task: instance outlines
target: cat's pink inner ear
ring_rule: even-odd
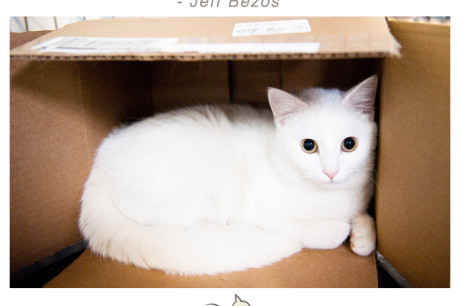
[[[292,95],[279,89],[273,88],[268,88],[268,98],[270,106],[274,116],[275,121],[278,125],[283,126],[287,120],[297,113],[305,109],[306,105],[303,101]]]
[[[373,75],[352,88],[343,94],[343,103],[348,106],[360,112],[369,116],[370,120],[373,120],[374,115],[375,111],[375,98],[377,87],[378,79],[376,75]]]

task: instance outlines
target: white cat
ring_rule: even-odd
[[[98,151],[89,177],[84,189],[79,226],[91,249],[98,254],[146,268],[158,268],[170,273],[193,275],[218,273],[268,265],[305,248],[330,249],[340,246],[351,232],[351,249],[359,255],[369,255],[374,251],[376,238],[374,221],[365,211],[373,192],[374,151],[376,144],[376,125],[373,120],[377,76],[372,76],[346,92],[337,90],[309,89],[298,98],[278,89],[269,88],[268,97],[272,112],[244,106],[196,106],[154,116],[129,126],[117,129],[104,140]]]

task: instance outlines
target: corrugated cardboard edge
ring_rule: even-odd
[[[278,54],[260,53],[254,54],[250,53],[228,54],[193,54],[173,53],[169,54],[163,53],[159,53],[150,55],[130,54],[116,55],[116,54],[108,56],[104,55],[74,55],[58,53],[54,55],[47,54],[27,55],[15,54],[10,57],[31,60],[45,60],[68,61],[213,61],[236,60],[291,60],[324,59],[341,59],[364,58],[381,58],[389,56],[397,56],[399,53],[375,52],[364,52],[351,54],[343,53],[319,54],[295,53],[282,53]]]
[[[212,61],[235,60],[289,60],[322,59],[377,58],[399,56],[400,45],[391,34],[388,28],[384,29],[382,22],[386,22],[377,18],[362,18],[363,28],[367,24],[377,24],[378,31],[374,33],[355,33],[339,35],[332,35],[330,29],[323,33],[321,27],[321,22],[328,26],[339,20],[343,24],[345,18],[316,18],[314,22],[320,23],[316,27],[317,32],[313,32],[303,36],[297,34],[260,36],[256,37],[225,37],[222,31],[210,32],[208,37],[197,37],[192,35],[206,35],[207,33],[201,31],[183,32],[179,29],[170,31],[171,36],[180,36],[183,41],[194,41],[206,38],[204,43],[213,41],[228,42],[256,42],[260,43],[269,42],[319,42],[321,47],[318,53],[190,53],[164,53],[160,52],[142,53],[82,54],[39,52],[30,49],[34,46],[56,36],[70,36],[76,33],[80,36],[90,36],[87,23],[85,30],[79,33],[78,29],[82,27],[83,22],[77,23],[52,32],[29,43],[14,49],[10,52],[10,58],[16,58],[42,60],[75,61],[109,61],[113,60],[122,61]],[[213,18],[217,28],[221,23],[228,27],[228,23],[236,23],[242,20],[238,18]],[[171,29],[178,18],[153,18],[151,22],[162,22],[162,25],[171,23]],[[135,22],[144,23],[150,21],[147,19],[114,19],[123,27],[125,22]],[[104,26],[114,20],[92,20],[90,25],[96,27]],[[188,22],[198,24],[202,19],[209,23],[209,19],[188,18]],[[98,34],[107,32],[107,37],[114,37],[114,33],[101,30]],[[160,37],[164,34],[159,34],[153,31],[150,37]],[[139,35],[145,37],[145,32]],[[265,17],[269,19],[273,17]]]

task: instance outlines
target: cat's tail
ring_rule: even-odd
[[[184,227],[157,225],[149,226],[143,226],[125,217],[111,202],[108,194],[99,188],[94,188],[88,180],[82,200],[82,207],[79,225],[82,233],[93,251],[105,257],[109,257],[125,263],[131,263],[144,268],[158,268],[170,273],[178,273],[186,275],[212,274],[224,272],[242,270],[253,267],[259,267],[270,264],[299,251],[302,247],[299,243],[285,236],[267,231],[257,226],[208,224],[200,224]]]

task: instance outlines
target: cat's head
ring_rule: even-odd
[[[330,90],[317,88],[307,90],[297,97],[278,89],[270,88],[268,92],[269,102],[273,113],[277,131],[276,136],[275,151],[285,173],[288,177],[305,179],[323,185],[334,186],[368,179],[369,173],[373,167],[377,128],[374,121],[375,107],[375,97],[378,78],[374,75],[345,92],[334,89]]]

